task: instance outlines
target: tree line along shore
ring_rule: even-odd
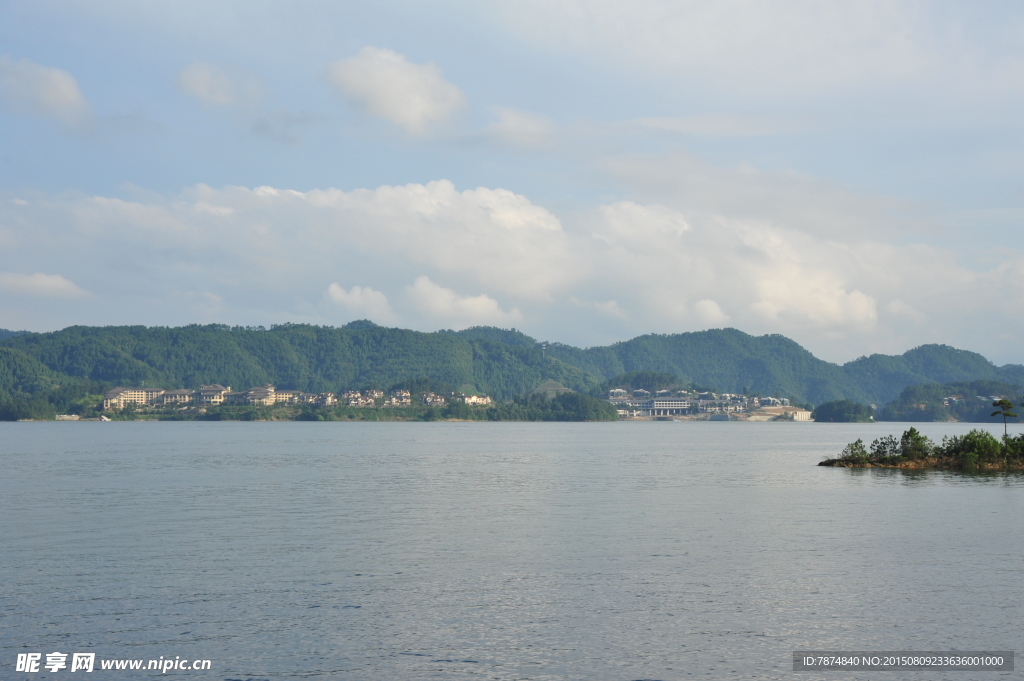
[[[0,420],[44,421],[48,420],[73,421],[395,421],[615,421],[619,416],[611,405],[594,397],[577,393],[564,393],[551,397],[541,394],[532,394],[497,404],[485,399],[442,400],[432,393],[433,399],[409,398],[408,391],[396,390],[403,398],[351,398],[343,401],[327,400],[320,394],[316,400],[249,403],[219,401],[215,404],[145,403],[130,402],[105,409],[93,399],[77,414],[56,414],[49,402],[39,401],[16,405],[21,409],[11,415],[12,404],[0,405]],[[372,394],[384,391],[367,390]]]

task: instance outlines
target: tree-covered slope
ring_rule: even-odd
[[[528,393],[545,380],[555,380],[578,392],[596,391],[603,382],[627,372],[658,372],[722,392],[747,392],[784,397],[815,404],[843,400],[882,405],[894,400],[907,386],[930,383],[943,384],[974,380],[997,380],[1016,385],[1024,384],[1024,366],[996,367],[979,354],[940,345],[925,345],[898,356],[870,355],[840,366],[819,359],[793,341],[780,335],[753,336],[731,328],[670,335],[646,335],[608,346],[583,349],[556,343],[549,343],[545,362],[538,341],[518,331],[485,327],[427,333],[379,326],[362,320],[340,328],[287,324],[269,329],[204,325],[177,327],[72,327],[52,333],[23,333],[0,339],[0,393],[24,395],[53,391],[45,386],[87,386],[93,394],[103,386],[144,384],[164,388],[194,387],[204,383],[220,383],[240,389],[271,382],[280,388],[315,392],[372,387],[387,388],[399,382],[422,378],[507,399]]]
[[[27,353],[9,347],[0,347],[0,398],[7,397],[23,398],[52,391],[59,388],[64,378]]]
[[[882,405],[896,398],[905,387],[925,383],[944,383],[984,379],[1024,385],[1024,365],[995,366],[981,355],[943,345],[924,345],[897,356],[875,355],[860,358],[841,366],[820,360],[792,340],[780,335],[753,336],[734,329],[718,329],[699,332],[668,335],[646,335],[608,346],[583,349],[557,344],[550,345],[549,354],[607,379],[631,371],[654,371],[675,374],[684,380],[728,392],[752,391],[765,395],[778,395],[816,404],[839,400]]]
[[[913,422],[943,421],[984,422],[1001,422],[1001,417],[991,416],[994,410],[992,403],[996,398],[1004,397],[1016,402],[1020,394],[1020,386],[987,379],[953,382],[947,384],[927,383],[907,387],[891,402],[877,413],[877,420]]]
[[[537,340],[515,329],[501,329],[496,327],[482,326],[476,326],[453,333],[461,338],[487,340],[508,345],[533,348],[539,345]]]
[[[465,338],[450,332],[424,333],[360,323],[340,328],[286,324],[268,330],[217,325],[175,327],[70,327],[58,332],[17,336],[3,340],[2,344],[36,360],[56,374],[112,384],[136,385],[143,384],[168,388],[194,387],[204,383],[218,383],[243,388],[271,382],[281,388],[315,392],[350,388],[387,387],[403,380],[422,377],[456,386],[467,386],[504,399],[526,393],[546,379],[558,380],[575,389],[585,391],[599,384],[596,377],[557,361],[542,362],[539,348],[507,345],[477,338]]]
[[[932,382],[940,384],[978,380],[992,380],[1015,384],[1024,383],[1024,367],[1017,365],[995,366],[980,354],[943,345],[922,345],[898,356],[874,355],[857,359],[844,365],[843,370],[851,382],[859,387],[865,394],[873,396],[873,402],[880,405],[894,400],[905,387]]]
[[[734,329],[718,329],[706,331],[669,335],[646,335],[609,346],[582,350],[559,344],[551,345],[549,354],[608,379],[620,374],[637,371],[653,371],[675,374],[684,380],[725,392],[741,392],[745,389],[765,395],[777,395],[818,403],[844,398],[864,401],[871,397],[850,383],[840,367],[817,358],[793,341],[780,335],[753,336]]]

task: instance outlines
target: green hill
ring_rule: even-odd
[[[924,384],[946,385],[966,381],[998,381],[1015,386],[1024,384],[1024,365],[997,367],[979,354],[940,345],[924,345],[897,356],[871,355],[840,365],[822,361],[793,341],[780,335],[752,336],[732,328],[668,335],[650,334],[608,346],[584,349],[550,342],[544,361],[538,341],[516,330],[485,327],[427,333],[380,326],[361,320],[340,328],[287,324],[267,328],[194,325],[179,327],[70,327],[53,333],[19,333],[0,338],[0,396],[22,399],[42,396],[58,404],[117,385],[149,385],[171,389],[219,382],[239,389],[271,382],[280,388],[316,392],[391,386],[414,379],[471,389],[505,400],[530,393],[545,381],[555,381],[577,392],[597,394],[603,384],[618,376],[639,372],[661,374],[717,391],[778,396],[816,405],[839,400],[881,405],[894,401],[907,387]]]
[[[942,345],[925,345],[913,349],[899,356],[874,355],[857,359],[843,366],[844,373],[865,393],[874,397],[873,402],[879,404],[887,403],[896,398],[905,387],[918,384],[933,383],[944,384],[958,382],[980,380],[999,381],[1016,385],[1024,384],[1024,365],[1006,365],[998,368],[979,354]]]
[[[1005,397],[1016,403],[1020,395],[1020,386],[992,380],[977,380],[944,384],[928,383],[911,386],[902,391],[898,397],[878,412],[877,419],[883,421],[924,422],[933,421],[1002,422],[1001,417],[993,417],[992,401]]]
[[[515,329],[500,329],[495,327],[477,326],[453,333],[461,338],[493,341],[513,346],[536,348],[538,344],[537,340]]]
[[[315,392],[390,386],[414,378],[473,388],[503,400],[527,393],[545,380],[556,380],[577,391],[590,392],[600,383],[596,377],[556,360],[542,361],[540,349],[523,345],[510,345],[481,338],[466,338],[451,332],[422,333],[359,322],[340,328],[287,324],[265,329],[216,325],[176,327],[71,327],[51,333],[21,335],[1,340],[0,345],[31,359],[55,375],[113,385],[150,385],[168,388],[193,387],[205,383],[219,383],[242,388],[271,382],[280,388]],[[0,374],[0,390],[17,382]]]
[[[743,392],[744,388],[765,395],[778,395],[816,404],[846,399],[865,404],[884,404],[896,398],[905,387],[923,383],[943,383],[984,379],[1024,385],[1024,365],[997,367],[979,354],[942,345],[923,345],[898,356],[874,355],[857,359],[841,366],[820,360],[792,340],[780,335],[751,336],[735,329],[715,330],[669,335],[647,335],[611,345],[583,350],[565,345],[551,344],[549,355],[598,375],[605,381],[626,372],[651,371],[670,373],[685,381],[709,387],[720,392]]]
[[[673,374],[688,382],[709,387],[719,392],[741,393],[745,389],[765,395],[776,395],[817,403],[846,398],[861,401],[870,400],[871,396],[849,381],[841,367],[819,359],[793,341],[781,335],[752,336],[735,329],[718,329],[706,331],[669,335],[646,335],[612,345],[584,350],[554,343],[548,348],[549,355],[599,375],[604,381],[628,372],[651,371]]]

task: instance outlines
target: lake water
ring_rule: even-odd
[[[98,658],[210,658],[212,671],[169,671],[168,676],[214,679],[719,679],[992,678],[1023,673],[792,673],[792,650],[1024,650],[1024,476],[833,469],[814,465],[852,440],[902,432],[905,424],[598,423],[0,423],[0,678],[45,678],[14,672],[16,653],[95,652]],[[932,438],[969,430],[966,424],[924,424],[917,427]],[[143,678],[158,672],[101,672],[98,667],[89,678]]]

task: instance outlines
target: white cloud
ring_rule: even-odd
[[[329,67],[328,81],[351,101],[373,115],[389,120],[414,135],[423,135],[431,125],[445,122],[465,104],[465,97],[459,88],[442,77],[441,71],[434,63],[420,64],[411,63],[402,55],[390,50],[366,46],[354,57],[336,62]]]
[[[513,144],[528,146],[534,146],[542,144],[548,140],[554,131],[554,125],[551,120],[543,116],[529,112],[502,107],[494,107],[499,119],[488,127],[489,132],[500,139]]]
[[[602,207],[593,237],[599,245],[603,276],[619,280],[621,290],[632,290],[639,300],[634,303],[648,307],[647,319],[658,318],[683,324],[720,325],[734,318],[742,328],[784,328],[789,332],[813,329],[863,331],[871,329],[877,320],[874,299],[849,284],[860,274],[850,247],[759,222],[731,220],[718,216],[687,220],[681,213],[662,206],[643,206],[627,201]],[[734,312],[731,316],[723,312],[721,300]]]
[[[337,283],[331,283],[326,292],[327,297],[335,303],[343,307],[356,317],[365,317],[376,323],[387,325],[397,323],[397,318],[393,311],[385,294],[370,287],[353,286],[350,290],[346,290]]]
[[[558,219],[547,210],[508,190],[481,188],[459,192],[451,182],[442,180],[428,183],[346,192],[338,190],[311,191],[301,196],[303,201],[321,211],[321,217],[333,223],[332,231],[336,230],[364,250],[385,254],[399,254],[408,261],[429,265],[442,272],[466,275],[476,283],[528,298],[544,298],[578,277],[581,263],[570,251],[570,245]]]
[[[457,330],[476,325],[505,325],[521,322],[523,318],[518,309],[514,308],[508,312],[502,310],[496,300],[485,294],[474,296],[462,296],[450,289],[438,285],[425,276],[421,276],[406,290],[409,298],[420,316],[442,326],[451,326]]]
[[[74,77],[66,71],[58,68],[39,65],[27,59],[14,61],[3,55],[0,59],[0,106],[11,111],[30,113],[57,119],[69,127],[82,127],[92,120],[92,112]]]
[[[218,205],[214,205],[205,201],[198,201],[192,205],[192,210],[197,213],[202,213],[214,216],[230,216],[236,212],[234,208],[228,206]]]
[[[27,274],[0,272],[0,289],[9,293],[13,293],[52,298],[79,298],[84,297],[88,294],[72,282],[60,275],[53,275],[41,273]]]
[[[180,71],[175,80],[176,85],[181,92],[191,95],[207,107],[254,107],[261,103],[266,95],[265,88],[256,76],[238,70],[230,72],[216,65],[198,61],[190,64]]]
[[[100,196],[71,199],[42,198],[22,207],[9,203],[0,208],[0,238],[13,239],[19,248],[35,250],[42,264],[65,260],[74,267],[77,248],[96,253],[97,267],[143,277],[140,284],[163,288],[157,278],[143,274],[155,270],[169,276],[200,277],[229,286],[262,286],[263,279],[306,281],[311,271],[330,282],[340,267],[350,276],[380,290],[380,279],[412,267],[457,285],[510,295],[519,300],[548,300],[582,276],[582,265],[558,219],[547,210],[508,190],[482,188],[458,191],[450,181],[347,191],[332,189],[302,192],[264,187],[257,188],[196,186],[167,201],[142,197],[134,201]],[[15,247],[9,247],[6,258],[14,259]],[[15,225],[35,224],[29,232]]]
[[[704,324],[711,326],[722,326],[726,324],[730,321],[730,317],[722,311],[717,302],[708,299],[704,299],[697,302],[694,306],[694,310],[699,320]]]
[[[780,222],[682,210],[663,204],[620,201],[569,216],[567,225],[528,198],[500,189],[457,190],[449,181],[436,182],[350,191],[197,186],[167,199],[137,193],[138,199],[35,194],[30,202],[0,201],[0,269],[64,274],[2,275],[0,285],[5,291],[67,296],[83,295],[71,281],[86,277],[105,293],[75,319],[83,323],[183,323],[215,315],[230,323],[269,323],[283,320],[340,323],[339,309],[349,318],[368,317],[382,323],[430,329],[488,324],[526,327],[531,334],[582,344],[652,332],[669,333],[728,325],[753,333],[783,333],[829,359],[841,360],[875,351],[897,352],[925,342],[946,342],[993,355],[1006,351],[1003,338],[1024,332],[1024,299],[1004,294],[1024,287],[1024,255],[994,250],[992,267],[971,269],[958,261],[956,252],[912,243],[903,245],[852,230],[816,233]],[[60,307],[0,295],[0,310],[12,324],[61,316]],[[393,301],[382,292],[410,282],[410,271],[422,274]],[[340,272],[360,286],[335,284]]]
[[[602,206],[599,209],[606,222],[610,237],[636,237],[647,240],[653,237],[670,240],[678,239],[691,228],[685,217],[679,212],[660,205],[640,205],[630,200]]]

